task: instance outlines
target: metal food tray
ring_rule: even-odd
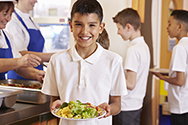
[[[7,88],[11,88],[23,90],[24,92],[17,95],[17,100],[15,101],[22,102],[37,104],[43,104],[50,101],[50,96],[43,94],[40,89],[26,88],[20,87],[8,86],[0,85],[2,87]],[[27,85],[38,84],[42,86],[42,85],[39,81],[29,80],[18,80],[12,79],[8,79],[6,80],[0,80],[0,84],[2,83],[6,85],[7,84],[20,84]]]
[[[17,98],[17,94],[23,93],[23,90],[11,89],[5,88],[0,86],[0,108],[8,108],[12,107],[15,103]]]

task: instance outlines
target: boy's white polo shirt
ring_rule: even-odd
[[[119,96],[127,94],[126,83],[123,70],[122,63],[122,58],[117,54],[113,52],[104,49],[97,43],[98,47],[96,51],[92,55],[86,59],[82,59],[78,54],[74,46],[66,51],[57,53],[52,56],[47,69],[42,89],[43,93],[54,96],[59,96],[62,101],[68,102],[72,100],[74,101],[79,100],[83,102],[89,102],[95,105],[98,105],[104,102],[109,102],[109,95],[114,96]],[[73,121],[63,120],[61,121],[63,125],[112,125],[111,120],[112,121],[111,117],[98,120],[86,121],[83,122],[79,121]]]
[[[173,48],[171,60],[169,71],[169,77],[172,78],[176,76],[177,71],[186,73],[185,74],[185,83],[182,87],[170,84],[169,83],[168,92],[168,99],[170,108],[170,112],[173,113],[178,114],[187,113],[188,111],[188,37],[183,37],[175,47]]]
[[[132,90],[128,90],[128,94],[126,96],[122,96],[122,111],[128,111],[137,110],[141,108],[142,108],[143,103],[143,99],[145,96],[147,84],[148,75],[149,71],[150,61],[150,52],[148,47],[146,43],[145,42],[143,37],[138,37],[130,41],[125,55],[124,64],[124,70],[131,70],[137,73],[136,84],[134,89]],[[125,71],[125,75],[126,75],[126,71]]]

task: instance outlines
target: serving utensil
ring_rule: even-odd
[[[43,62],[40,62],[40,64],[47,68],[47,64],[46,66]]]

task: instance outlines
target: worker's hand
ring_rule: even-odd
[[[36,75],[36,79],[41,83],[43,83],[43,79],[45,75],[45,71],[41,70],[40,69]]]
[[[109,116],[110,116],[111,112],[110,109],[110,105],[109,104],[105,102],[106,103],[99,104],[101,105],[97,106],[105,110],[106,110],[106,114],[101,118],[105,118]]]
[[[17,62],[20,68],[33,67],[38,67],[36,66],[40,65],[40,63],[42,59],[39,57],[35,55],[31,54],[27,54],[25,55],[20,58],[19,58]]]

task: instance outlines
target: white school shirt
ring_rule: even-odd
[[[13,41],[15,44],[17,50],[20,51],[27,50],[28,44],[29,46],[30,37],[28,32],[21,22],[17,17],[15,13],[14,14],[13,12],[12,17],[9,23],[7,23],[7,25],[5,29],[5,30],[13,36]],[[35,30],[39,29],[39,25],[36,23],[32,24],[34,23],[29,19],[30,15],[28,13],[24,13],[18,9],[16,7],[15,10],[22,19],[28,28],[29,29],[37,29]]]
[[[66,102],[79,100],[82,102],[89,102],[95,105],[101,104],[105,102],[109,103],[109,95],[114,96],[119,96],[127,94],[126,83],[123,70],[122,63],[122,58],[117,54],[108,50],[103,49],[97,42],[98,47],[96,51],[90,56],[86,59],[81,58],[74,47],[62,52],[58,52],[51,57],[46,73],[43,84],[42,91],[45,94],[53,96],[59,96],[61,100]],[[63,125],[112,125],[112,117],[111,117],[87,121],[73,121],[61,119],[60,124]]]
[[[13,42],[11,42],[12,40],[10,36],[7,32],[3,30],[7,37],[10,43],[12,49],[12,53],[14,58],[18,58],[21,57],[21,54],[17,51]],[[0,38],[0,48],[4,48],[4,49],[8,48],[8,46],[4,35],[1,29],[0,31],[0,35],[1,33]]]
[[[135,72],[137,73],[136,84],[135,88],[132,90],[128,90],[128,95],[124,96],[122,96],[122,104],[121,102],[122,111],[126,111],[137,110],[141,108],[143,104],[143,98],[145,97],[147,82],[149,70],[150,62],[150,54],[149,49],[146,43],[145,42],[143,37],[138,37],[129,42],[129,43],[125,56],[124,60],[124,64],[125,76],[126,74],[126,70],[130,70]]]
[[[188,37],[183,37],[175,47],[173,48],[171,60],[169,71],[169,77],[172,78],[176,76],[177,71],[186,73],[185,74],[185,84],[182,86],[181,87],[176,85],[169,84],[168,91],[168,99],[170,108],[170,112],[173,113],[178,114],[187,113],[188,111]]]

